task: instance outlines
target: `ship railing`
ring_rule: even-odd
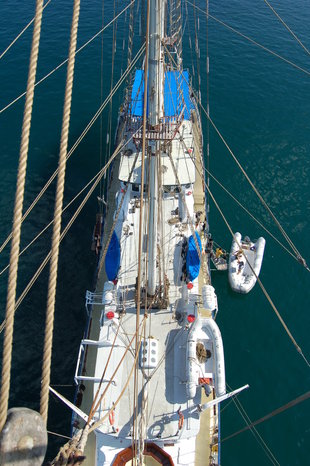
[[[178,116],[167,116],[160,118],[159,124],[153,127],[148,127],[146,131],[146,140],[163,140],[170,141],[174,139],[183,120],[184,120],[184,116],[185,106],[182,110]],[[139,116],[132,116],[128,118],[126,130],[132,134],[135,141],[140,141],[143,137],[143,132],[142,128],[143,122],[143,118]]]
[[[100,383],[101,379],[100,377],[91,376],[87,376],[83,375],[83,371],[85,358],[88,346],[105,347],[111,347],[112,343],[108,341],[99,341],[83,339],[80,345],[76,368],[74,379],[77,386],[81,381],[89,381],[95,383]],[[115,387],[117,384],[116,380],[104,379],[101,382],[106,383],[111,382]],[[118,345],[114,345],[115,348]]]
[[[92,310],[92,306],[95,305],[103,305],[103,292],[98,293],[87,290],[86,292],[85,301],[85,306],[88,316],[90,316]]]

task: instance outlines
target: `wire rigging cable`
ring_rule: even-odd
[[[265,454],[273,465],[279,466],[280,464],[271,450],[268,446],[263,438],[254,426],[249,427],[254,438],[262,449]],[[247,425],[247,426],[251,426],[252,422],[245,409],[240,401],[238,396],[234,396],[231,400],[235,405],[242,418]],[[228,383],[227,386],[231,390],[232,390]]]
[[[78,216],[93,192],[113,161],[124,146],[120,143],[106,165],[99,173],[95,181],[89,191],[86,195],[74,214],[64,229],[61,235],[61,242]],[[42,262],[33,276],[21,294],[16,302],[16,306],[15,310],[19,307],[25,297],[41,273],[44,269],[50,259],[51,255],[51,250]],[[0,326],[0,334],[7,323],[5,319]],[[126,144],[129,142],[128,140]]]
[[[110,93],[112,93],[114,77],[114,68],[116,48],[117,28],[117,21],[113,23],[113,28],[112,49],[111,68],[110,89]],[[106,145],[106,160],[108,156],[108,154],[109,156],[111,151],[112,129],[112,119],[113,103],[113,99],[111,98],[109,103],[108,126]],[[116,0],[114,0],[114,15],[115,17],[116,7]]]
[[[270,296],[266,290],[260,279],[255,272],[252,266],[248,260],[246,256],[244,256],[252,272],[255,276],[264,294],[281,323],[285,330],[287,334],[291,340],[299,354],[301,355],[308,367],[310,367],[310,363],[304,354],[291,333],[273,302]],[[213,195],[208,185],[206,185],[206,188],[210,197],[213,201],[216,207],[223,219],[227,227],[231,234],[233,239],[236,239],[232,229],[223,213]],[[179,183],[172,159],[171,160],[172,166],[174,170],[177,181]],[[184,141],[182,142],[187,152],[189,151]],[[197,170],[195,160],[193,162]],[[201,105],[202,109],[204,107]],[[238,246],[241,248],[241,245]],[[197,249],[197,243],[196,246]]]
[[[225,146],[228,151],[248,182],[255,193],[263,205],[270,215],[284,237],[294,252],[299,263],[305,267],[307,271],[310,271],[307,265],[305,259],[301,255],[297,248],[283,228],[282,226],[258,190],[255,186],[231,149],[221,133],[213,121],[201,102],[198,99],[199,105],[208,119]],[[195,92],[182,73],[183,78],[192,93],[195,94]],[[165,48],[174,63],[175,62],[169,51],[165,45]]]
[[[86,47],[95,39],[101,34],[123,14],[131,5],[131,4],[135,2],[135,0],[134,0],[129,4],[115,17],[105,26],[101,29],[93,36],[78,49],[75,53],[77,54],[81,51]],[[65,60],[47,74],[45,76],[35,83],[35,86],[39,85],[55,72],[68,62],[68,59],[65,59]],[[25,91],[4,107],[0,110],[0,114],[2,113],[14,104],[24,96],[26,95],[26,91]]]
[[[30,26],[34,21],[35,20],[35,16],[23,29],[15,38],[9,45],[0,55],[0,61],[3,57],[9,50],[17,41]],[[45,4],[44,3],[43,10],[48,6],[51,1],[52,0],[48,0]]]
[[[226,23],[220,20],[214,16],[209,13],[208,16],[218,23],[230,30],[236,34],[252,43],[262,49],[274,56],[278,58],[302,72],[310,76],[310,71],[307,70],[299,66],[293,62],[283,57],[270,49],[266,47],[254,40],[242,33]],[[190,5],[204,13],[206,15],[207,13],[197,6],[196,6],[188,0],[184,0]]]
[[[298,261],[296,255],[291,252],[285,245],[278,240],[278,238],[273,235],[271,231],[266,228],[245,206],[221,183],[207,168],[204,168],[205,172],[219,185],[221,189],[231,197],[237,205],[238,205],[262,228],[265,232],[269,234],[271,238],[279,244],[294,260]],[[202,173],[201,176],[203,176]]]
[[[277,415],[306,400],[310,398],[310,390],[302,395],[296,398],[288,403],[284,405],[283,405],[270,413],[257,420],[253,422],[249,425],[230,435],[221,440],[221,442],[223,442],[236,436],[252,428],[252,427],[257,425]]]
[[[113,95],[115,94],[130,72],[142,55],[144,50],[144,44],[140,49],[132,62],[130,66],[115,85],[112,94],[109,94],[90,121],[74,144],[69,151],[67,155],[67,161],[88,132],[100,115],[109,102]],[[56,177],[58,173],[58,167],[53,174],[29,207],[22,217],[22,221],[24,221],[39,200]],[[1,253],[12,237],[12,232],[0,247],[0,253]]]
[[[64,208],[62,211],[63,214],[76,200],[89,186],[89,185],[95,181],[98,176],[100,176],[100,171],[72,198]],[[51,220],[30,242],[26,245],[24,249],[20,252],[19,257],[31,247],[31,245],[35,243],[46,230],[52,225],[54,220]],[[9,263],[7,266],[3,268],[0,272],[0,276],[7,270],[9,269]],[[0,334],[1,332],[1,326],[0,328]]]
[[[310,55],[310,51],[309,50],[301,41],[296,35],[284,21],[276,11],[267,0],[264,0],[264,1],[276,16],[284,26],[294,38],[301,46],[305,51],[308,55]]]
[[[310,364],[306,357],[303,353],[300,347],[297,343],[295,339],[284,321],[275,305],[272,300],[270,296],[263,285],[260,279],[256,274],[253,269],[246,256],[244,256],[249,266],[256,277],[257,281],[265,296],[269,302],[272,308],[276,314],[286,332],[293,344],[294,344],[295,348],[302,357],[306,363],[310,369]],[[232,229],[223,213],[213,195],[209,187],[207,187],[210,196],[223,219],[233,238],[236,238],[232,230]]]
[[[146,136],[147,114],[147,93],[145,90],[143,103],[142,140],[141,172],[140,202],[139,223],[138,246],[138,265],[137,288],[136,320],[136,331],[135,348],[136,354],[138,353],[139,345],[137,334],[140,321],[141,289],[141,282],[142,250],[143,217],[144,193],[144,172],[146,148]],[[146,32],[146,42],[144,66],[144,89],[148,90],[148,77],[149,55],[149,37],[150,15],[150,0],[148,0],[147,3]],[[138,382],[138,365],[136,361],[135,367],[134,378],[133,417],[134,418],[132,447],[136,447],[135,434],[137,429],[138,407],[138,390],[137,386]]]
[[[6,321],[7,323],[4,340],[1,393],[0,402],[0,432],[5,422],[7,415],[9,395],[11,366],[14,321],[17,278],[22,218],[22,214],[27,163],[30,132],[32,112],[35,84],[41,29],[43,9],[43,0],[37,0],[31,52],[25,105],[21,141],[19,162],[16,191],[13,223],[11,252],[10,259],[10,269],[8,281],[7,301],[6,310]]]
[[[103,97],[104,75],[103,71],[104,67],[104,46],[103,33],[101,36],[101,55],[100,78],[100,104],[103,105]],[[99,141],[100,145],[99,152],[99,167],[102,167],[103,164],[103,113],[101,113],[100,118],[100,134]],[[99,195],[102,200],[104,199],[104,182],[101,180],[99,188]],[[102,14],[101,12],[102,20],[102,29],[104,26],[104,0],[102,0]],[[99,208],[101,215],[103,212],[103,202],[99,202]],[[107,161],[105,157],[104,163]]]

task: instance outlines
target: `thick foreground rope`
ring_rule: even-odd
[[[63,202],[68,141],[71,107],[75,57],[80,7],[80,0],[75,0],[74,3],[70,43],[64,108],[59,160],[59,169],[57,182],[52,243],[50,269],[48,289],[47,308],[44,346],[42,376],[42,381],[40,405],[40,414],[47,423],[49,391],[51,364],[52,346],[56,292],[59,250],[61,227],[61,222]]]
[[[21,224],[24,194],[30,131],[34,93],[35,81],[37,66],[41,29],[43,6],[43,0],[37,0],[31,52],[29,68],[28,80],[21,140],[20,153],[15,200],[10,261],[10,269],[8,281],[7,301],[6,310],[6,329],[4,339],[2,374],[2,382],[0,404],[0,431],[2,431],[7,415],[10,385],[10,379],[12,352],[13,334],[15,307],[18,264],[20,246]]]
[[[60,449],[57,455],[52,462],[47,463],[47,466],[58,466],[73,465],[77,466],[83,463],[85,457],[83,454],[88,433],[88,425],[83,430],[79,430],[75,436],[71,439],[62,447]]]

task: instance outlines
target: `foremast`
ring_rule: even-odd
[[[148,129],[152,131],[159,129],[161,119],[163,115],[164,97],[163,93],[164,83],[164,63],[162,46],[162,42],[164,34],[164,22],[165,0],[150,0],[150,22],[149,41],[149,66],[148,95],[149,108],[148,115]],[[156,291],[156,268],[157,246],[158,204],[158,157],[160,154],[160,140],[150,140],[148,148],[150,156],[149,171],[149,182],[150,196],[149,213],[148,236],[148,274],[147,291],[149,296],[154,296]]]

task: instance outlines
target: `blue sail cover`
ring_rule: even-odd
[[[109,281],[112,281],[116,279],[120,265],[120,242],[114,230],[113,232],[109,246],[107,252],[105,260],[105,268],[107,276]]]
[[[189,238],[188,245],[188,249],[186,258],[186,262],[187,274],[190,281],[192,281],[196,278],[198,277],[200,269],[200,260],[193,235],[192,234]],[[202,247],[200,238],[197,232],[195,232],[196,238],[199,246],[201,252],[202,248]]]
[[[175,71],[169,71],[165,72],[164,95],[164,115],[170,117],[176,116],[182,109],[185,105],[184,117],[186,121],[190,119],[190,112],[194,107],[193,103],[190,98],[189,87],[189,76],[188,71],[183,70],[183,72]],[[130,109],[133,116],[142,117],[143,113],[144,87],[144,74],[143,70],[137,70],[135,73],[135,77],[131,97],[131,102]],[[182,89],[182,93],[178,92],[178,87]],[[183,93],[183,101],[182,99],[182,95]]]

